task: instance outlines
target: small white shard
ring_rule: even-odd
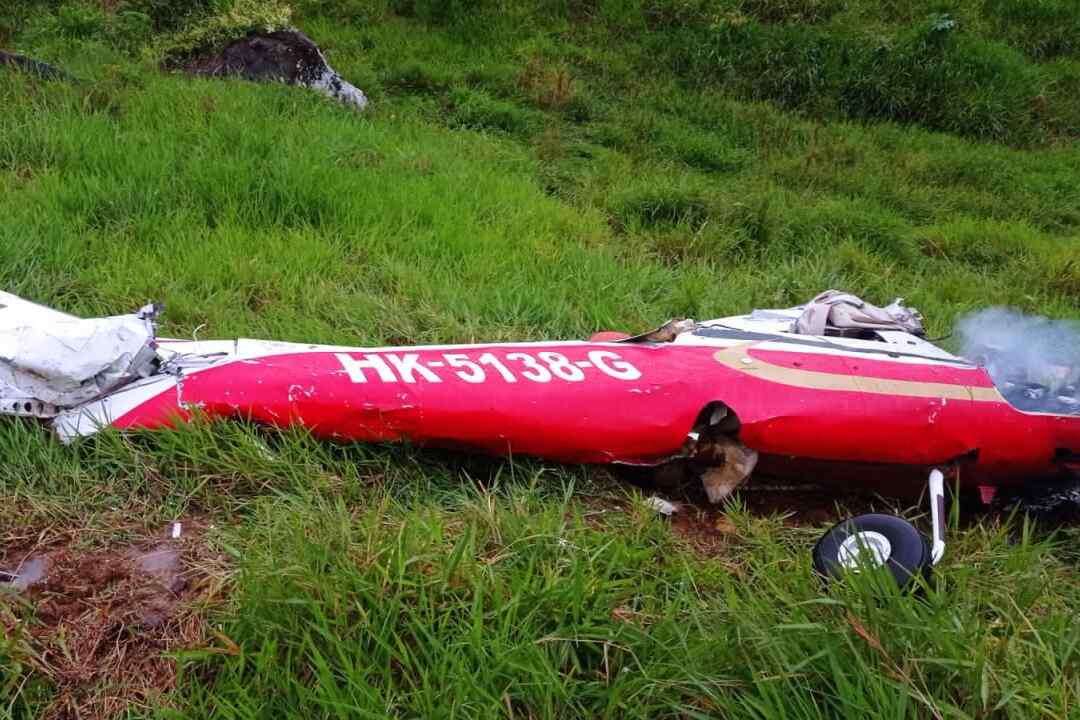
[[[172,539],[178,539],[181,537],[182,529],[182,524],[179,522],[175,522],[172,527]]]
[[[677,506],[670,502],[654,495],[649,497],[645,501],[646,506],[655,511],[665,516],[670,516],[677,512]]]

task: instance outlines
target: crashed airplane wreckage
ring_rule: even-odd
[[[826,576],[870,562],[888,566],[902,583],[927,572],[943,551],[943,487],[945,476],[988,497],[997,488],[1074,472],[1080,459],[1080,416],[1022,411],[1006,400],[985,368],[948,353],[924,339],[920,315],[898,302],[881,309],[849,295],[829,290],[805,306],[706,321],[678,320],[637,337],[602,332],[588,341],[356,348],[252,340],[190,341],[155,337],[156,306],[118,317],[82,320],[0,292],[0,413],[46,419],[65,442],[109,427],[150,429],[173,425],[199,414],[212,418],[238,418],[280,427],[301,425],[320,438],[343,441],[409,441],[419,445],[463,449],[494,455],[525,454],[562,462],[658,466],[681,461],[697,469],[711,501],[721,501],[753,472],[825,480],[897,494],[920,490],[929,478],[934,534],[932,542],[902,518],[868,514],[839,523],[815,548],[815,566]]]

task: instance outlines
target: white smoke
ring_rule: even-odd
[[[996,307],[969,314],[958,322],[957,329],[964,356],[986,367],[995,384],[1010,403],[1024,411],[1080,414],[1080,324],[1025,314],[1011,309]]]

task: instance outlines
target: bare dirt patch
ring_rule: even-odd
[[[51,680],[56,690],[44,716],[50,718],[114,718],[131,709],[151,704],[176,687],[177,665],[170,652],[204,646],[207,631],[198,609],[213,601],[220,584],[213,581],[222,562],[207,549],[199,523],[186,522],[179,538],[172,537],[172,525],[157,535],[134,543],[82,550],[69,542],[52,543],[30,553],[3,551],[1,568],[17,576],[5,592],[0,592],[0,600],[13,610],[3,616],[20,626],[4,629],[22,634],[32,651],[31,666]]]
[[[700,553],[711,556],[720,555],[738,541],[739,531],[722,511],[714,508],[705,508],[696,506],[684,505],[680,512],[674,515],[671,522],[673,531]]]
[[[780,516],[787,527],[805,527],[830,526],[848,517],[869,512],[895,512],[899,510],[899,503],[891,503],[868,492],[842,491],[826,487],[769,485],[759,484],[748,488],[739,496],[749,512],[761,516]]]

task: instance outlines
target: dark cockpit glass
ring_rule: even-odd
[[[1080,359],[1063,357],[1051,358],[1037,364],[1012,362],[1009,354],[999,352],[992,348],[982,348],[970,358],[986,369],[1001,394],[1012,406],[1021,411],[1076,416],[1080,416]]]

